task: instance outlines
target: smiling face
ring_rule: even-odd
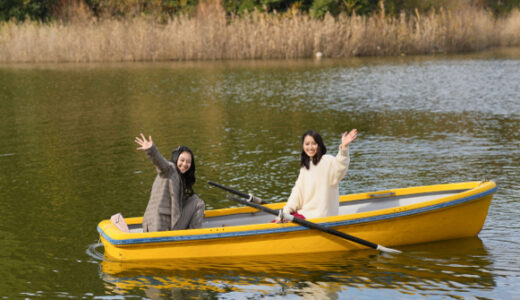
[[[192,162],[192,157],[190,153],[186,151],[183,151],[179,156],[177,162],[177,166],[182,175],[183,174],[190,169]]]
[[[303,151],[312,159],[318,152],[318,145],[315,140],[311,135],[306,135],[303,142]]]

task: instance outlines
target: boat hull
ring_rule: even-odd
[[[385,197],[376,196],[394,193],[390,196],[399,199],[414,195],[431,193],[435,191],[462,191],[427,201],[374,210],[364,211],[360,208],[357,213],[309,220],[342,232],[382,245],[389,247],[466,237],[476,236],[483,227],[496,186],[494,182],[469,182],[392,190],[375,193],[349,195],[339,198],[342,205],[363,201],[371,204],[384,201]],[[298,254],[358,250],[366,247],[329,234],[290,223],[281,224],[269,223],[235,226],[216,227],[162,232],[140,233],[121,233],[108,219],[100,223],[98,227],[107,258],[120,261],[138,261],[163,259],[249,256]],[[205,212],[208,219],[237,214],[254,214],[256,210],[248,208],[235,208]],[[141,223],[142,218],[131,218],[126,221],[130,226]],[[270,207],[278,209],[283,207],[283,202]],[[371,197],[376,197],[368,202]]]

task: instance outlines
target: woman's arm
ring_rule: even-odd
[[[349,164],[350,163],[349,148],[348,149],[349,144],[357,138],[357,131],[358,130],[354,129],[349,132],[347,130],[342,136],[342,141],[338,153],[330,166],[328,174],[329,182],[332,185],[338,184],[345,175],[348,170]]]
[[[300,209],[301,209],[302,205],[302,201],[303,197],[302,193],[302,175],[300,170],[300,173],[294,186],[292,189],[291,193],[286,204],[282,210],[286,213],[290,213],[295,212]]]
[[[165,174],[169,172],[171,168],[169,161],[164,158],[160,153],[154,143],[151,136],[149,136],[148,141],[145,136],[141,132],[141,138],[136,137],[135,142],[141,146],[136,149],[145,151],[148,156],[156,168],[158,173]]]

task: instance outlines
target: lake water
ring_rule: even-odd
[[[176,299],[205,298],[213,299],[300,298],[335,299],[416,298],[520,299],[520,49],[511,49],[469,55],[329,60],[106,64],[0,65],[0,299],[46,299],[50,298],[115,299],[129,298]],[[129,217],[143,215],[156,171],[142,152],[136,151],[135,136],[142,132],[152,137],[166,158],[181,143],[194,149],[197,172],[196,192],[206,201],[207,209],[236,206],[223,193],[206,185],[206,180],[216,181],[276,202],[285,201],[297,176],[301,134],[310,127],[319,131],[333,154],[345,129],[358,128],[358,139],[352,144],[350,171],[339,187],[343,194],[431,184],[493,179],[499,188],[493,199],[484,228],[478,237],[402,247],[403,255],[385,255],[372,251],[301,256],[164,262],[154,265],[117,264],[103,260],[96,225],[118,211]]]

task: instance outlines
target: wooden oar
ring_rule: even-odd
[[[280,210],[281,211],[274,210],[265,206],[259,204],[229,196],[228,198],[235,201],[245,205],[250,206],[262,211],[278,216],[279,214],[283,214],[283,218],[290,221],[308,228],[317,230],[340,237],[347,240],[387,253],[401,253],[401,251],[399,250],[388,248],[359,238],[324,226],[308,221],[303,219],[297,218],[289,214],[284,213]],[[252,196],[211,181],[208,181],[208,185],[209,184],[248,199],[252,198]]]

